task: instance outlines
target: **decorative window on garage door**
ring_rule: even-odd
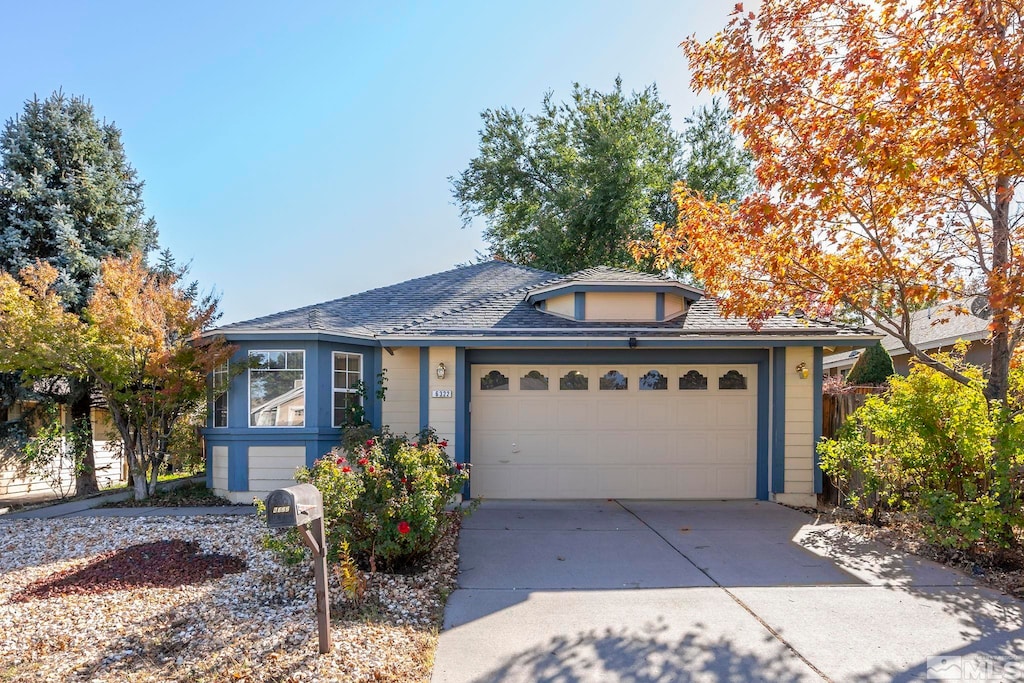
[[[696,370],[691,370],[679,377],[679,390],[706,390],[708,387],[707,377],[706,377]]]
[[[640,377],[639,382],[639,390],[667,390],[668,384],[668,378],[663,374],[657,370],[652,369]]]
[[[616,370],[609,370],[606,374],[601,377],[599,381],[599,389],[602,391],[628,390],[628,378],[623,374]]]
[[[719,378],[719,390],[747,390],[747,378],[736,370],[730,370]]]
[[[531,370],[520,378],[520,390],[525,391],[532,391],[537,390],[546,391],[549,387],[549,379],[537,370]]]
[[[571,370],[559,379],[559,389],[565,391],[575,391],[579,390],[586,391],[589,387],[589,379],[585,374],[577,370]]]
[[[509,390],[509,379],[498,370],[492,370],[480,378],[480,388],[485,391],[498,390]]]

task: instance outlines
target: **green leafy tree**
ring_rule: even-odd
[[[479,216],[485,219],[484,235],[492,255],[519,264],[564,273],[599,265],[637,267],[628,250],[629,241],[647,236],[655,223],[674,219],[675,209],[669,192],[677,176],[681,147],[678,134],[673,130],[667,105],[660,100],[655,85],[627,96],[618,78],[611,92],[604,93],[575,84],[569,101],[557,103],[550,92],[544,97],[540,114],[532,115],[509,108],[483,111],[479,153],[461,174],[451,179],[453,194],[466,226]]]
[[[884,385],[895,372],[892,358],[879,342],[863,351],[847,377],[847,384],[866,385]]]
[[[128,161],[120,137],[120,131],[114,124],[98,120],[91,104],[83,98],[57,92],[43,100],[35,98],[26,102],[21,113],[7,121],[0,138],[0,270],[15,275],[38,260],[52,266],[58,274],[54,287],[69,311],[81,315],[99,277],[100,262],[107,257],[125,257],[136,251],[148,252],[156,243],[157,234],[154,219],[146,217],[142,196],[143,184]],[[69,402],[73,424],[90,424],[92,384],[87,380],[73,380],[69,392],[59,397]],[[76,485],[80,494],[98,490],[91,437],[83,440],[82,469]],[[27,396],[23,393],[4,392],[7,403]]]
[[[739,201],[755,188],[756,182],[751,167],[753,156],[740,143],[739,139],[730,129],[731,113],[716,97],[710,105],[695,109],[692,115],[684,120],[687,125],[682,136],[684,154],[681,179],[687,187],[708,197],[714,197],[723,202]],[[674,220],[676,216],[674,210],[666,221]]]

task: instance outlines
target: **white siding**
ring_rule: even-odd
[[[429,398],[429,426],[436,430],[440,439],[447,440],[449,444],[448,453],[455,453],[455,421],[456,405],[459,400],[456,377],[457,371],[454,347],[430,347],[429,356],[429,389],[431,393]],[[449,390],[453,393],[451,398],[435,398],[431,395],[434,390]],[[441,361],[445,364],[447,371],[444,379],[438,379],[435,370]]]
[[[273,490],[295,485],[294,475],[297,469],[305,466],[305,446],[250,446],[248,452],[249,491],[246,499],[250,501],[253,496],[264,498]]]
[[[216,494],[224,496],[228,491],[228,446],[212,446],[213,487]]]
[[[393,349],[393,356],[385,351],[382,356],[383,367],[386,371],[386,393],[382,408],[382,422],[398,434],[416,434],[420,429],[419,419],[420,399],[420,349],[413,347],[401,347]]]
[[[813,349],[809,347],[789,347],[786,351],[785,428],[785,490],[787,494],[813,494],[813,458],[814,412]],[[796,368],[801,362],[805,363],[807,368],[811,369],[811,374],[805,379],[797,375]]]

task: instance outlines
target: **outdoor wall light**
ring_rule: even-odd
[[[796,371],[799,377],[803,379],[808,379],[810,371],[805,362],[800,362],[796,367]]]
[[[445,364],[441,361],[436,368],[436,375],[438,379],[443,379],[446,375],[447,370]]]
[[[630,337],[628,340],[628,346],[631,350],[637,348],[638,342],[636,337]]]

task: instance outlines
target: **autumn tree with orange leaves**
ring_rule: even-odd
[[[144,499],[155,491],[159,470],[166,458],[168,441],[175,422],[206,399],[206,377],[215,367],[227,361],[234,349],[222,339],[204,339],[200,336],[215,318],[217,301],[209,297],[197,300],[188,287],[181,287],[180,276],[167,270],[155,271],[148,267],[139,253],[125,259],[109,258],[101,263],[100,278],[81,317],[68,309],[57,289],[58,271],[42,261],[24,269],[18,278],[0,271],[0,371],[21,371],[27,379],[56,375],[93,380],[99,388],[121,440],[124,456],[132,474],[136,499]]]
[[[684,257],[710,292],[721,295],[724,312],[749,317],[753,325],[780,310],[800,309],[827,318],[838,308],[859,312],[879,329],[899,339],[916,359],[967,385],[968,377],[916,346],[910,335],[910,312],[930,302],[979,294],[987,297],[991,314],[991,366],[984,393],[989,400],[1005,401],[1011,357],[1024,335],[1024,242],[1020,205],[1014,195],[1024,169],[1021,146],[1024,138],[1024,53],[1021,0],[764,0],[756,14],[739,6],[723,31],[705,43],[691,38],[682,43],[697,89],[726,94],[735,125],[753,155],[761,191],[729,206],[680,185],[675,193],[681,216],[677,224],[659,227],[652,240],[635,246],[636,254],[671,263]]]

